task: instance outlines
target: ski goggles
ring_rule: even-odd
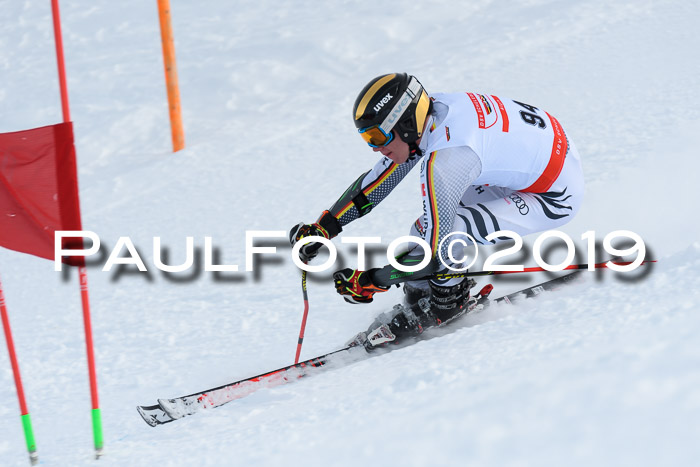
[[[371,147],[375,148],[379,147],[383,147],[390,143],[393,139],[393,132],[390,130],[388,134],[382,129],[380,125],[374,125],[369,127],[357,130],[361,136],[367,143]]]

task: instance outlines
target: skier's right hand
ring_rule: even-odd
[[[333,274],[336,290],[348,303],[358,304],[365,303],[371,303],[375,293],[389,291],[389,287],[380,286],[373,283],[371,276],[372,271],[376,271],[376,269],[365,271],[356,270],[349,268],[337,271]]]
[[[330,239],[336,236],[342,229],[338,221],[331,215],[329,211],[324,211],[318,221],[312,224],[305,224],[302,222],[294,226],[290,230],[289,237],[292,247],[301,239],[312,236],[317,236]],[[311,242],[300,247],[299,252],[299,256],[302,261],[306,263],[317,256],[318,252],[322,245],[320,242]]]

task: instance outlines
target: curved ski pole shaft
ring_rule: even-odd
[[[299,361],[304,335],[307,319],[309,307],[306,279],[307,275],[307,271],[302,271],[302,278],[301,282],[304,304],[304,311],[298,341],[294,364],[295,363],[296,365]]]

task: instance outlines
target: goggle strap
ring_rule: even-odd
[[[412,77],[406,90],[402,96],[397,102],[384,120],[380,125],[380,129],[385,133],[390,133],[400,116],[402,116],[406,109],[417,96],[419,96],[422,90],[422,86],[416,78]]]

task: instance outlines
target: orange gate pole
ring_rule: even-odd
[[[184,133],[182,125],[180,100],[176,64],[174,43],[170,17],[170,9],[169,0],[158,0],[158,7],[165,73],[166,84],[167,90],[173,149],[174,153],[184,148]]]

